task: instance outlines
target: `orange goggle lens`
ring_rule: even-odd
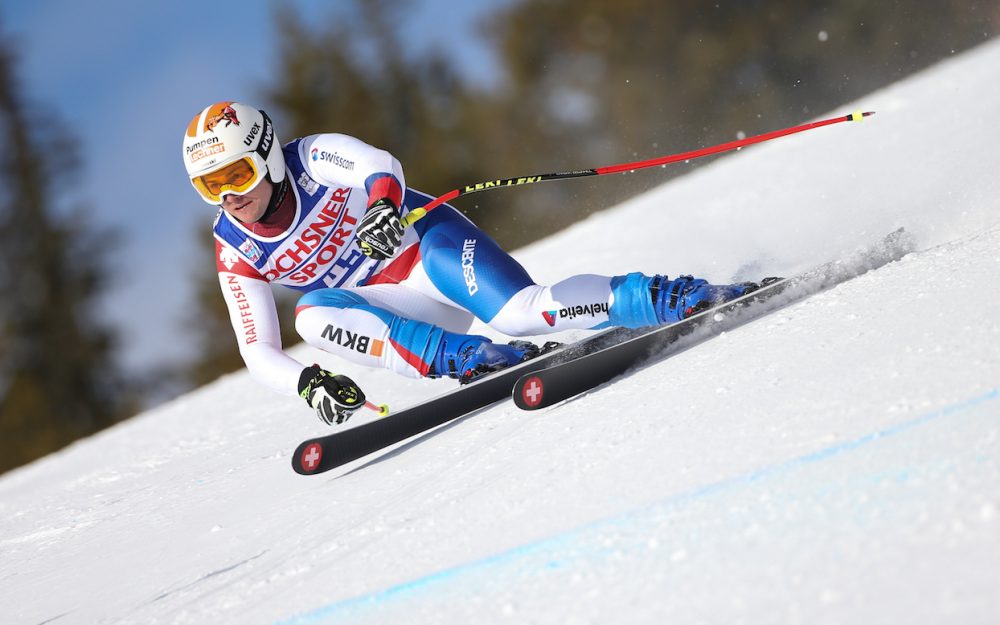
[[[245,193],[255,186],[261,176],[256,163],[248,156],[233,162],[217,170],[195,177],[191,179],[193,185],[204,198],[212,203],[222,203],[222,194],[228,191],[239,194]]]

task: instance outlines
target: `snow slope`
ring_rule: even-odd
[[[297,399],[275,396],[237,373],[0,479],[0,623],[810,623],[995,623],[1000,607],[1000,244],[1000,183],[997,176],[1000,42],[979,48],[835,112],[877,109],[871,120],[805,133],[734,154],[518,253],[540,282],[579,271],[692,273],[716,280],[792,272],[875,240],[901,224],[916,236],[920,252],[550,409],[524,414],[507,402],[330,474],[306,479],[291,472],[289,454],[300,440],[323,429]],[[298,346],[302,360],[319,360],[362,380],[375,399],[401,407],[449,388],[447,382],[412,381],[332,363],[325,355]]]

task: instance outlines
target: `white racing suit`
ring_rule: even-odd
[[[244,361],[254,378],[282,393],[295,394],[303,365],[282,351],[277,314],[269,282],[303,291],[296,310],[296,330],[310,345],[360,364],[389,369],[410,377],[440,375],[441,343],[447,333],[466,333],[475,317],[508,336],[528,336],[569,329],[599,328],[615,324],[634,327],[657,324],[648,288],[651,278],[636,273],[623,276],[576,275],[550,286],[536,285],[525,269],[474,224],[449,205],[441,205],[407,230],[399,252],[387,261],[374,261],[360,253],[353,232],[368,206],[384,197],[400,208],[401,216],[434,198],[406,187],[400,163],[390,154],[343,134],[321,134],[294,140],[283,148],[293,208],[280,209],[261,223],[243,224],[221,210],[214,228],[220,282]]]

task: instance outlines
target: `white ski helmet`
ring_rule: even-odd
[[[183,143],[183,156],[186,169],[192,184],[206,202],[215,205],[220,205],[227,193],[244,194],[256,187],[266,174],[274,184],[280,183],[285,177],[284,158],[270,119],[264,111],[236,102],[220,102],[207,107],[192,119],[187,128]]]

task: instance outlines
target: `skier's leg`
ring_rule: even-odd
[[[725,301],[757,287],[751,284],[717,287],[685,276],[669,282],[664,276],[647,276],[638,273],[622,276],[576,275],[549,286],[537,285],[522,266],[503,250],[487,235],[451,207],[444,204],[415,226],[420,238],[421,271],[426,285],[415,279],[414,285],[431,296],[454,304],[470,311],[493,328],[510,336],[530,336],[570,329],[596,329],[611,326],[639,327],[673,322],[689,314],[704,302]],[[512,350],[506,346],[490,345],[488,339],[480,337],[483,342],[473,353],[468,342],[442,341],[443,361],[450,363],[459,362],[463,377],[472,369],[494,370],[517,363],[536,352],[522,344]],[[451,350],[448,345],[461,345],[461,351]]]
[[[449,206],[441,206],[422,222],[417,222],[423,269],[433,285],[452,302],[470,311],[493,328],[510,336],[530,336],[571,329],[597,329],[610,326],[639,327],[675,322],[708,305],[730,300],[757,287],[751,283],[717,286],[685,275],[671,281],[664,276],[649,276],[639,273],[611,277],[585,274],[573,276],[549,286],[536,284],[522,266],[505,252],[487,235]]]
[[[414,225],[420,238],[420,251],[422,270],[435,290],[456,305],[471,312],[482,321],[489,323],[501,308],[517,293],[534,282],[523,267],[499,247],[494,240],[450,206],[444,204]]]
[[[373,305],[353,290],[329,288],[309,292],[300,299],[296,308],[296,330],[305,341],[312,346],[358,364],[389,369],[408,377],[420,377],[425,374],[428,366],[423,357],[440,339],[441,329],[426,323],[407,320],[387,310]]]
[[[301,298],[296,309],[296,330],[309,345],[363,365],[389,369],[408,377],[455,377],[467,381],[482,371],[492,370],[537,354],[537,348],[529,343],[522,346],[493,345],[487,337],[465,334],[472,320],[469,313],[438,302],[402,284],[386,284],[349,289],[322,289],[308,293]],[[452,331],[428,321],[437,320],[459,331]]]
[[[420,238],[420,260],[402,284],[437,301],[472,313],[486,322],[517,292],[532,282],[526,271],[500,249],[496,243],[448,205],[440,207],[414,226]],[[535,345],[522,341],[506,345],[494,344],[485,336],[462,334],[458,329],[441,335],[436,353],[423,359],[430,364],[426,375],[435,376],[446,375],[468,381],[482,373],[506,367],[536,355],[540,351]],[[407,203],[419,205],[424,198],[408,198]]]
[[[550,286],[532,285],[515,294],[490,322],[491,327],[512,336],[526,336],[571,329],[599,329],[612,326],[634,328],[673,323],[709,307],[737,298],[759,288],[758,284],[750,282],[724,285],[712,285],[701,279],[684,276],[671,280],[665,276],[632,273],[622,276],[577,275]]]

